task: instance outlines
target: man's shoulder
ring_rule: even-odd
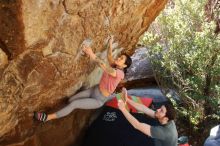
[[[175,125],[175,121],[174,120],[170,120],[169,122],[174,125]]]
[[[153,126],[151,127],[162,127],[160,128],[165,127],[175,127],[176,129],[176,125],[174,121],[175,120],[172,120],[167,123],[163,125],[159,125]]]
[[[171,130],[177,131],[175,122],[173,121],[175,120],[172,120],[168,122],[167,127],[169,129],[173,129]]]
[[[163,125],[153,126],[151,130],[152,134],[151,132],[152,137],[156,139],[157,143],[159,143],[159,145],[163,145],[165,146],[169,145],[169,146],[173,145],[171,146],[177,145],[177,142],[178,136],[175,124],[176,123],[171,121],[165,125]]]

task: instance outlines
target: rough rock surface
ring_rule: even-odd
[[[135,80],[147,78],[154,78],[152,67],[149,59],[147,59],[147,48],[143,48],[145,47],[141,48],[137,48],[132,56],[132,64],[128,70],[127,74],[126,75],[126,81],[130,81]]]
[[[82,87],[86,88],[97,83],[101,72],[95,69],[95,65],[86,57],[81,55],[80,45],[84,39],[90,38],[94,41],[92,47],[94,51],[103,55],[106,49],[104,42],[109,34],[113,34],[117,43],[120,48],[125,48],[124,51],[131,54],[134,52],[133,47],[137,42],[141,34],[146,31],[150,24],[164,7],[168,0],[132,0],[128,1],[124,0],[79,0],[75,1],[71,0],[0,0],[0,47],[8,57],[7,65],[0,69],[0,145],[9,146],[64,146],[69,144],[75,142],[81,130],[88,122],[90,118],[91,112],[87,111],[82,111],[74,112],[69,116],[62,119],[52,121],[45,124],[33,123],[32,116],[33,111],[43,110],[50,111],[55,107],[59,107],[65,97],[73,94]],[[115,55],[121,49],[116,49]]]

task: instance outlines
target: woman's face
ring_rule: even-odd
[[[124,68],[128,65],[125,64],[127,57],[124,55],[119,56],[115,61],[115,64],[120,67],[123,68]]]

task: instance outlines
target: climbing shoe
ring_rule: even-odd
[[[47,114],[44,112],[34,112],[34,119],[39,121],[44,122],[47,120]]]

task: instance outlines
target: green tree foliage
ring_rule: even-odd
[[[166,96],[170,97],[170,89],[174,89],[177,93],[181,100],[181,104],[176,102],[177,109],[181,115],[189,117],[190,121],[195,127],[208,118],[219,119],[220,115],[220,40],[220,36],[214,33],[216,28],[216,23],[212,21],[206,21],[205,9],[206,0],[173,0],[159,17],[155,21],[147,32],[143,36],[141,39],[141,43],[145,45],[149,48],[149,57],[152,63],[153,69],[154,67],[155,76],[159,84]]]

